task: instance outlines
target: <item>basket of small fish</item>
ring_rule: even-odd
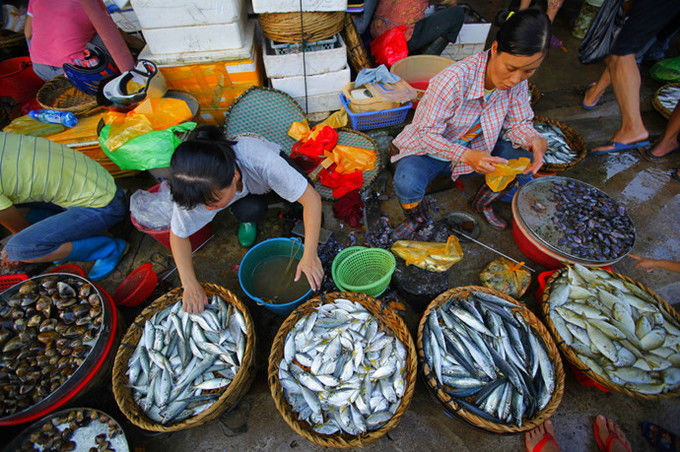
[[[587,149],[584,140],[574,129],[563,123],[546,117],[536,116],[534,119],[534,127],[548,142],[548,148],[544,156],[544,163],[541,169],[545,172],[560,172],[569,169],[577,164],[587,156]]]
[[[445,291],[431,302],[420,321],[418,332],[418,354],[426,385],[449,413],[456,415],[476,426],[495,433],[516,433],[530,430],[551,417],[558,408],[564,389],[564,372],[559,352],[548,331],[534,314],[517,301],[495,290],[479,286],[465,286]]]
[[[121,410],[132,423],[146,430],[168,432],[192,428],[213,420],[236,404],[249,388],[254,374],[255,331],[248,309],[229,291],[216,284],[201,283],[210,301],[201,314],[187,314],[182,307],[182,288],[176,288],[153,302],[137,318],[127,331],[115,359],[113,371],[113,390],[116,401]]]
[[[659,296],[643,285],[623,275],[609,270],[588,268],[580,265],[571,265],[553,273],[547,281],[541,304],[547,325],[567,360],[579,370],[606,388],[634,397],[649,399],[668,398],[680,396],[680,315]]]
[[[284,420],[300,435],[320,446],[340,448],[361,447],[379,438],[396,426],[408,408],[414,391],[417,372],[417,362],[415,345],[403,320],[392,310],[366,295],[346,292],[334,292],[312,299],[300,306],[284,321],[274,340],[269,358],[268,377],[273,399]]]
[[[667,119],[669,119],[673,111],[680,100],[680,83],[670,83],[659,88],[656,92],[652,100],[653,107],[663,116]]]

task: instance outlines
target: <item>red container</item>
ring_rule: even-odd
[[[79,266],[74,264],[64,264],[53,268],[45,273],[68,273],[76,275],[81,277],[85,277],[85,273],[83,269]]]
[[[514,215],[513,214],[512,225],[512,235],[516,244],[522,253],[531,260],[546,268],[555,269],[563,265],[563,262],[550,256],[550,255],[534,243],[522,229]]]
[[[28,279],[28,275],[24,274],[14,274],[12,275],[8,275],[0,276],[0,292],[3,292],[8,289],[14,285],[24,281]]]
[[[152,230],[146,228],[137,222],[135,218],[131,214],[131,222],[138,230],[151,236],[169,250],[171,250],[170,243],[170,229],[160,230]],[[212,224],[210,222],[189,237],[193,251],[197,249],[213,236]],[[160,183],[146,190],[151,193],[153,193],[158,191],[160,187]]]
[[[150,263],[145,263],[132,272],[120,285],[114,294],[113,299],[117,305],[131,307],[136,306],[146,301],[156,287],[158,279],[156,273],[154,272]]]
[[[45,82],[33,72],[31,62],[29,57],[18,57],[5,60],[0,63],[0,97],[10,97],[19,103],[28,101],[35,97],[38,90]]]

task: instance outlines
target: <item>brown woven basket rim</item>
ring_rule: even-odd
[[[523,432],[535,428],[553,415],[560,404],[564,391],[565,375],[558,349],[548,330],[541,322],[536,315],[520,302],[496,290],[487,287],[471,285],[452,288],[442,293],[430,302],[421,319],[418,328],[417,340],[418,356],[426,385],[431,392],[449,413],[456,415],[473,425],[492,432],[506,434]],[[530,327],[536,331],[543,341],[554,368],[555,378],[555,388],[549,403],[531,419],[526,421],[521,427],[491,422],[470,412],[458,405],[450,395],[443,391],[436,378],[432,369],[430,369],[425,358],[422,338],[424,326],[431,311],[455,296],[464,296],[473,291],[482,292],[494,295],[516,304],[519,312]]]
[[[362,447],[378,439],[396,426],[406,412],[413,396],[417,375],[417,355],[415,345],[403,319],[393,311],[381,305],[380,301],[367,295],[348,292],[332,292],[309,300],[296,308],[285,320],[279,329],[274,339],[269,357],[268,370],[268,378],[271,393],[278,411],[293,430],[310,441],[321,446],[339,448]],[[300,318],[312,312],[318,306],[332,302],[339,297],[360,303],[379,321],[381,329],[390,331],[405,347],[407,351],[406,366],[406,387],[400,405],[391,419],[379,429],[354,436],[343,433],[338,433],[331,435],[322,435],[315,432],[307,422],[299,421],[286,400],[278,376],[278,367],[283,355],[283,349],[287,335],[290,330]]]
[[[534,117],[533,122],[544,122],[559,127],[565,135],[571,149],[577,153],[577,157],[574,161],[564,164],[552,164],[544,163],[541,170],[548,172],[557,172],[564,171],[575,166],[583,160],[587,155],[588,151],[584,140],[573,128],[560,121],[538,115]]]
[[[43,84],[36,94],[36,99],[40,105],[46,109],[49,109],[58,111],[71,112],[75,114],[80,114],[97,107],[97,102],[96,97],[80,92],[84,99],[88,99],[88,101],[84,103],[68,107],[60,107],[47,104],[47,97],[49,93],[58,90],[63,89],[63,86],[69,85],[67,89],[71,87],[75,88],[69,80],[62,74]]]
[[[662,86],[656,90],[652,100],[653,107],[663,116],[667,119],[669,119],[672,113],[672,111],[662,105],[658,99],[661,90],[668,87],[680,87],[680,83],[667,83]]]
[[[572,365],[591,379],[605,387],[614,391],[619,392],[631,397],[640,398],[648,400],[655,400],[667,398],[672,398],[680,396],[680,387],[666,393],[658,394],[643,394],[636,391],[632,391],[621,385],[617,384],[593,371],[584,363],[578,357],[571,347],[567,345],[557,331],[551,318],[550,313],[550,308],[549,297],[552,286],[555,281],[567,269],[565,267],[554,272],[547,280],[540,303],[547,325],[557,344],[565,357]],[[604,271],[611,275],[633,284],[654,298],[674,319],[680,323],[680,314],[661,297],[643,284],[636,281],[622,274],[602,268],[597,269]]]
[[[177,431],[202,425],[218,417],[221,413],[235,405],[248,389],[254,376],[255,333],[254,324],[247,308],[232,292],[216,284],[203,282],[201,284],[208,295],[218,294],[226,303],[231,304],[243,315],[248,331],[244,356],[240,367],[235,377],[212,406],[195,416],[176,423],[164,425],[151,420],[132,399],[131,389],[128,385],[128,378],[126,374],[129,359],[138,343],[143,331],[144,323],[155,313],[175,302],[182,289],[181,287],[176,288],[155,300],[141,312],[129,327],[117,351],[114,362],[112,376],[112,383],[115,400],[121,411],[130,422],[143,429],[152,431],[165,432]]]
[[[532,107],[533,107],[539,102],[542,97],[542,92],[535,83],[531,82],[533,81],[528,81],[528,85],[530,96],[530,102]]]
[[[258,15],[258,20],[264,35],[268,38],[278,42],[289,42],[293,43],[306,41],[311,42],[322,40],[339,33],[344,27],[345,11],[315,11],[313,12],[301,12],[265,13]]]

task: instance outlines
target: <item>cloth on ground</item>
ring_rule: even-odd
[[[390,73],[385,65],[381,64],[379,67],[362,69],[358,74],[355,81],[355,87],[359,87],[367,83],[376,83],[380,82],[387,83],[395,83],[402,79],[394,74]]]
[[[336,200],[333,206],[334,215],[339,219],[347,223],[353,228],[360,228],[365,206],[359,194],[358,190],[353,190]]]
[[[146,228],[154,230],[163,230],[169,228],[172,215],[173,205],[170,189],[168,183],[164,181],[156,192],[151,192],[144,190],[138,190],[134,192],[130,198],[130,212],[132,216],[138,223]]]

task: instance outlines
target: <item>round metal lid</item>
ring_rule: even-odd
[[[562,239],[568,239],[567,234],[555,227],[554,220],[557,209],[556,202],[552,200],[554,195],[551,190],[554,186],[566,183],[567,181],[588,187],[597,191],[602,195],[606,197],[618,206],[619,204],[605,193],[589,184],[575,179],[559,176],[551,176],[535,179],[521,187],[518,191],[516,199],[516,207],[518,219],[530,234],[538,241],[552,251],[571,260],[591,265],[601,265],[616,262],[632,250],[634,243],[628,248],[622,250],[616,258],[599,260],[586,258],[571,254],[570,248],[559,244]],[[632,227],[635,234],[634,226],[631,220]]]

